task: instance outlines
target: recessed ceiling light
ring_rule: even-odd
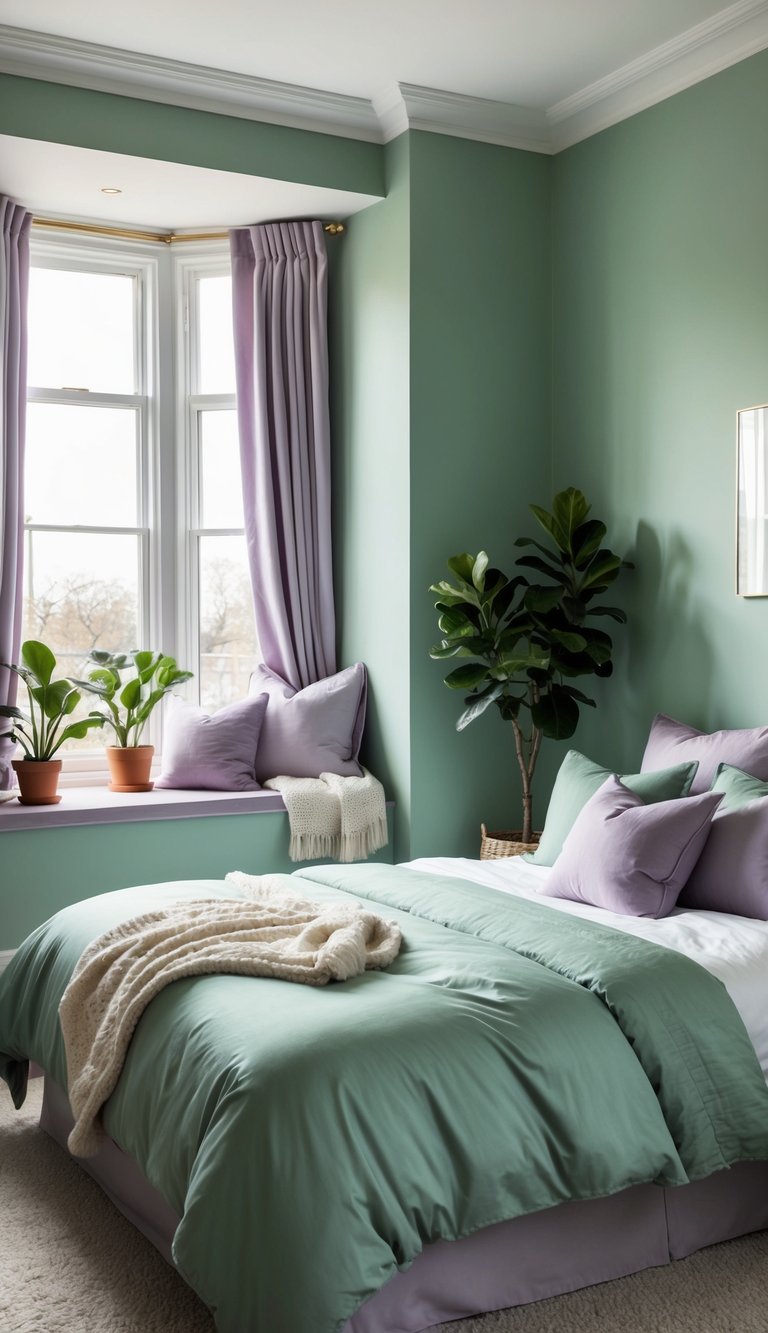
[[[122,193],[122,189],[115,187],[101,187],[101,192],[106,195],[118,195]]]

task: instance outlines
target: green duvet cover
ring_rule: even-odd
[[[423,1246],[568,1200],[605,1196],[640,1182],[681,1184],[743,1159],[768,1158],[768,1092],[744,1026],[720,982],[682,955],[489,888],[400,867],[324,867],[301,873],[298,891],[319,900],[358,895],[401,926],[405,944],[391,968],[318,989],[272,980],[221,975],[177,980],[152,1002],[138,1025],[118,1087],[103,1112],[106,1128],[182,1218],[172,1247],[180,1272],[213,1310],[221,1333],[332,1333]],[[222,881],[185,881],[110,893],[63,910],[22,945],[0,982],[0,1069],[20,1106],[30,1057],[67,1086],[56,1006],[82,949],[102,931],[171,899],[239,895]]]

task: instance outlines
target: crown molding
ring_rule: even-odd
[[[0,24],[0,72],[150,100],[308,130],[380,142],[381,131],[372,106],[368,100],[217,69]]]
[[[465,138],[542,153],[552,152],[550,131],[544,111],[403,83],[399,83],[394,91],[374,98],[373,106],[380,124],[384,142],[388,142],[406,129],[413,129]]]
[[[679,92],[768,47],[768,0],[739,0],[733,5],[549,108],[546,115],[550,130],[552,151],[557,152],[674,95]]]
[[[556,153],[621,121],[768,47],[768,0],[738,0],[728,8],[547,109],[528,108],[402,82],[382,91],[373,101],[8,26],[0,24],[0,73],[7,73],[307,130],[385,144],[410,128],[547,154]]]

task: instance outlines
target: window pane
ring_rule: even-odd
[[[200,651],[199,676],[201,704],[205,707],[216,708],[247,695],[249,677],[258,660],[250,581],[247,568],[245,541],[243,536],[205,537],[199,539],[200,625]]]
[[[230,274],[198,278],[198,303],[199,321],[198,336],[199,358],[199,393],[235,394],[235,385],[231,279]]]
[[[28,406],[25,478],[25,511],[27,522],[45,524],[115,526],[139,526],[137,499],[137,414],[134,410],[32,403]]]
[[[139,540],[136,536],[27,532],[25,555],[25,597],[23,637],[42,640],[50,646],[58,660],[60,674],[81,674],[84,659],[92,648],[120,651],[141,646],[138,622],[139,606]]]
[[[201,526],[212,528],[242,528],[244,523],[236,411],[205,411],[200,414],[200,446]]]
[[[29,308],[29,352],[28,383],[35,387],[61,388],[66,387],[118,393],[135,393],[134,346],[134,299],[135,279],[126,275],[75,272],[32,267],[30,277]]]

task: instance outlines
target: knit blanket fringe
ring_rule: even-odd
[[[178,978],[218,973],[273,978],[318,987],[388,966],[400,951],[401,935],[398,926],[357,903],[315,901],[298,896],[296,881],[288,875],[251,876],[238,871],[225,876],[233,892],[230,898],[181,900],[116,925],[93,941],[80,957],[58,1008],[66,1052],[69,1100],[76,1121],[67,1142],[73,1155],[89,1156],[97,1152],[104,1135],[98,1115],[117,1084],[134,1031],[147,1006],[160,991]]]
[[[268,780],[264,785],[282,795],[288,812],[290,829],[289,857],[293,861],[320,859],[335,860],[345,863],[361,861],[388,844],[388,833],[384,788],[381,783],[364,768],[362,777],[343,777],[330,773],[322,773],[318,779],[280,776]]]

